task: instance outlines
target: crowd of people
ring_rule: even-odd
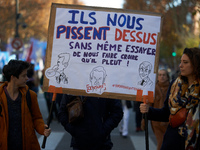
[[[181,72],[176,79],[171,80],[168,72],[164,69],[160,69],[157,74],[155,89],[154,103],[147,103],[132,101],[116,99],[93,97],[77,96],[84,103],[83,108],[84,118],[75,123],[70,122],[69,118],[70,114],[67,108],[74,100],[72,95],[62,94],[58,95],[59,103],[53,106],[54,117],[52,114],[51,120],[55,117],[72,137],[70,146],[75,150],[111,150],[113,146],[111,138],[111,132],[118,126],[120,135],[124,138],[128,138],[130,126],[135,128],[135,132],[144,131],[144,118],[142,114],[147,114],[147,119],[151,121],[151,126],[157,141],[157,150],[198,150],[200,146],[199,142],[200,138],[200,102],[199,104],[200,96],[200,48],[185,48],[182,55],[179,67]],[[0,149],[32,149],[39,150],[40,148],[35,131],[47,137],[51,134],[51,129],[44,122],[38,103],[37,96],[39,89],[39,83],[42,88],[43,82],[43,76],[40,81],[34,69],[34,65],[24,61],[18,60],[10,60],[8,64],[3,67],[3,74],[6,81],[0,87],[0,143]],[[44,91],[44,96],[46,100],[49,113],[50,111],[52,94]],[[136,127],[129,123],[130,114],[130,110],[133,110],[135,114],[135,121]]]

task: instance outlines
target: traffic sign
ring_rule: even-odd
[[[19,50],[23,45],[23,43],[21,39],[19,38],[15,38],[12,42],[12,47],[17,50]]]

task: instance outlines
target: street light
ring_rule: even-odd
[[[18,28],[19,25],[18,20],[21,16],[22,15],[18,13],[19,11],[19,4],[18,0],[16,0],[16,24],[15,37],[19,37]]]
[[[26,28],[28,26],[24,23],[22,23],[18,20],[21,18],[22,18],[22,16],[19,12],[19,1],[17,0],[15,0],[16,4],[16,21],[15,19],[16,23],[15,34],[15,39],[21,37],[19,35],[18,28],[19,30],[19,25],[22,25],[23,28]],[[21,52],[17,51],[16,52],[16,58],[18,61],[19,57],[19,53]]]

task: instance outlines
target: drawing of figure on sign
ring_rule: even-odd
[[[150,62],[146,61],[142,62],[139,66],[139,75],[142,80],[138,82],[138,85],[140,85],[144,87],[151,87],[153,84],[153,82],[149,77],[150,74],[152,69],[152,64]]]
[[[70,54],[68,53],[62,53],[58,55],[57,64],[51,68],[48,68],[45,73],[47,77],[47,78],[55,76],[56,82],[60,84],[61,83],[68,84],[68,79],[65,73],[66,72],[64,72],[68,65],[70,58]]]
[[[90,76],[89,78],[91,85],[87,84],[86,86],[87,90],[87,93],[94,93],[101,94],[106,90],[106,86],[105,81],[107,75],[105,70],[102,66],[98,66],[94,68],[93,68],[91,72],[90,71]]]

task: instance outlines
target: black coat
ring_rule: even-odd
[[[162,145],[161,150],[184,150],[185,148],[185,141],[184,137],[181,136],[178,132],[178,127],[174,128],[172,128],[169,124],[168,127],[164,136]],[[169,120],[170,111],[168,103],[170,92],[171,87],[174,81],[172,81],[168,89],[166,98],[164,104],[163,108],[160,109],[156,108],[150,107],[148,114],[148,119],[150,120],[164,122],[168,122]]]
[[[111,149],[113,145],[111,141],[110,134],[113,129],[118,126],[118,124],[121,120],[123,116],[123,112],[121,102],[120,100],[109,99],[92,97],[87,97],[86,101],[84,105],[84,118],[79,124],[73,125],[68,122],[68,115],[67,111],[66,106],[69,102],[69,95],[64,95],[62,98],[58,115],[59,119],[59,120],[64,127],[66,131],[70,133],[72,137],[71,143],[71,147],[75,147],[80,149],[83,150],[109,150]]]

